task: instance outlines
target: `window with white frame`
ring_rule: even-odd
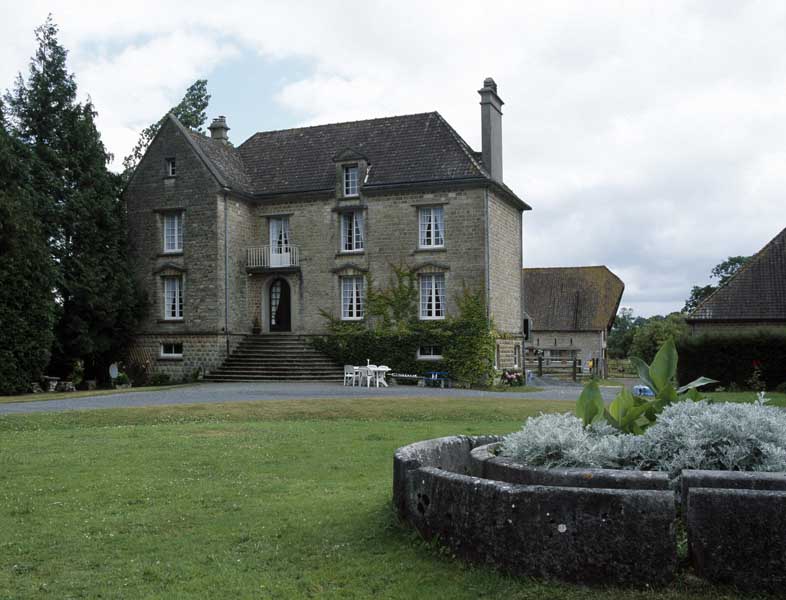
[[[443,358],[442,354],[442,350],[441,346],[437,345],[423,345],[418,348],[417,358],[423,360],[439,360]]]
[[[364,280],[362,276],[348,276],[346,277],[341,277],[342,305],[342,320],[361,320],[364,316]]]
[[[515,346],[514,344],[513,360],[513,364],[514,368],[519,368],[521,360],[520,355],[521,350],[519,345],[517,343]]]
[[[358,165],[352,165],[343,167],[344,179],[344,196],[358,196]]]
[[[168,177],[172,177],[176,176],[176,162],[175,158],[167,158],[166,161],[166,174]]]
[[[444,273],[435,273],[433,274],[425,274],[420,276],[420,319],[443,319],[445,316],[445,277]]]
[[[501,364],[500,357],[500,348],[498,344],[495,349],[494,358],[494,363],[493,365],[494,369],[499,369]]]
[[[341,214],[341,252],[359,252],[364,250],[364,218],[363,211],[358,210],[356,211],[346,212]]]
[[[442,206],[437,207],[424,207],[419,209],[419,246],[422,248],[444,247],[444,211]]]
[[[183,212],[173,212],[164,214],[164,252],[171,253],[182,252],[183,248]]]
[[[183,346],[182,342],[166,342],[161,344],[160,357],[163,358],[183,358]]]
[[[183,280],[180,275],[175,277],[164,277],[164,318],[168,320],[175,320],[183,318]]]

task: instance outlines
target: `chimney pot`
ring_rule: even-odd
[[[219,140],[226,144],[229,144],[228,132],[230,129],[227,124],[225,116],[221,115],[214,119],[208,129],[210,130],[211,138]]]
[[[486,169],[494,180],[501,182],[503,178],[502,161],[502,138],[501,121],[502,113],[501,108],[504,103],[497,94],[497,85],[493,78],[489,77],[483,81],[483,86],[478,92],[481,97],[481,102],[482,160]]]

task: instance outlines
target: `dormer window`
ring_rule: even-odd
[[[358,165],[352,165],[343,167],[344,181],[344,197],[358,196]]]
[[[166,161],[166,177],[176,177],[176,162],[175,158],[167,158]]]

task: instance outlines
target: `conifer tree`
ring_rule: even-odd
[[[27,80],[19,77],[13,92],[6,95],[15,133],[29,148],[39,166],[33,182],[36,191],[48,200],[41,213],[59,272],[57,291],[60,313],[55,330],[56,336],[52,369],[59,374],[68,375],[77,359],[84,362],[85,377],[107,381],[107,365],[121,357],[140,310],[139,295],[135,291],[126,255],[127,241],[125,228],[124,207],[119,197],[121,178],[107,169],[111,157],[105,148],[95,125],[95,111],[90,101],[83,104],[76,101],[76,84],[66,65],[67,52],[57,41],[58,30],[51,17],[35,31],[39,46],[31,62]]]
[[[0,394],[23,393],[31,383],[39,381],[49,361],[53,335],[55,270],[47,242],[47,237],[37,214],[42,202],[30,184],[34,158],[24,145],[8,134],[3,116],[3,108],[0,102],[0,324]]]

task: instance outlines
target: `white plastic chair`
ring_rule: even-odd
[[[359,385],[362,386],[365,379],[366,386],[370,388],[372,377],[373,379],[373,374],[369,367],[358,367],[358,373]]]
[[[357,373],[356,368],[352,365],[344,365],[344,378],[343,385],[346,386],[349,380],[350,385],[354,386],[356,381]]]

